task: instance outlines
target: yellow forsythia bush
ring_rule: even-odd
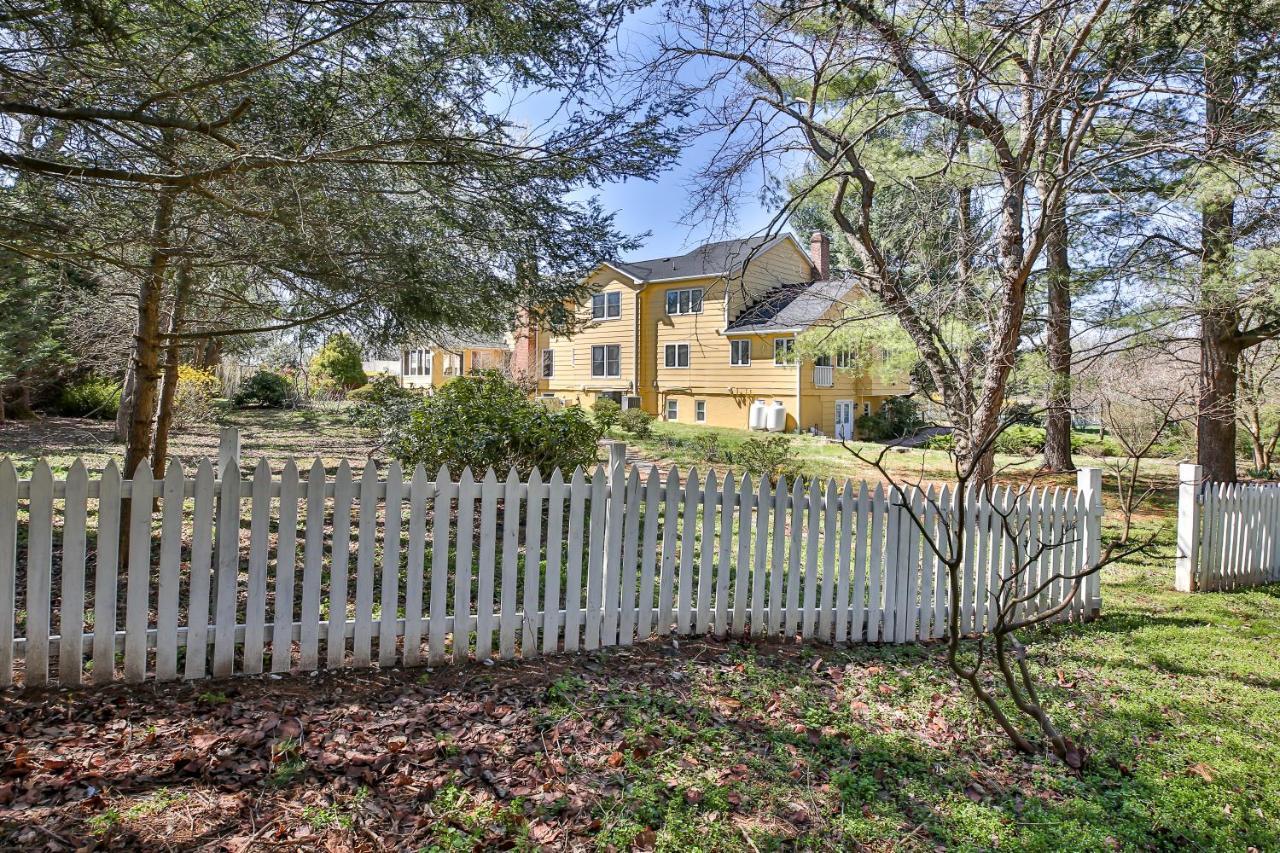
[[[187,426],[207,421],[214,416],[215,402],[221,391],[221,382],[213,372],[185,365],[180,365],[174,401],[174,423],[179,426]]]

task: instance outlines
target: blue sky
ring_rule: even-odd
[[[734,214],[737,221],[727,230],[714,228],[711,223],[689,222],[689,185],[705,167],[717,145],[717,139],[701,138],[692,143],[675,163],[655,180],[620,182],[580,194],[584,198],[594,194],[599,198],[605,210],[615,213],[617,226],[625,235],[642,236],[642,246],[622,260],[659,257],[680,254],[706,242],[761,233],[769,226],[772,212],[763,208],[753,192],[745,190]],[[651,55],[662,25],[663,11],[660,5],[642,8],[627,17],[617,34],[614,47],[620,58]],[[533,128],[541,126],[556,109],[559,96],[535,92],[523,92],[507,103],[498,92],[492,106],[500,110],[506,108],[511,122]]]

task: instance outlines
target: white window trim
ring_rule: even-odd
[[[589,307],[592,321],[597,323],[621,319],[622,295],[620,291],[606,291],[598,294],[593,294],[591,303]],[[618,299],[618,314],[610,316],[608,313],[608,297],[611,295],[616,295]],[[605,299],[605,314],[601,317],[596,317],[594,311],[594,304],[597,297]]]
[[[663,344],[663,369],[670,369],[685,370],[690,369],[692,359],[691,358],[692,353],[691,346],[688,342],[672,342]],[[667,347],[676,347],[676,358],[677,364],[673,365],[667,365],[666,358]],[[682,367],[678,363],[679,347],[686,347],[687,359],[688,363]]]
[[[695,414],[695,422],[705,423],[707,419],[706,414],[706,400],[694,400]]]
[[[798,363],[795,354],[795,336],[791,337],[775,337],[773,340],[773,360],[774,366],[781,367],[793,367]],[[789,353],[790,355],[790,360],[779,361],[778,357],[779,351],[779,343],[790,341]]]
[[[674,313],[668,310],[666,312],[668,316],[673,316],[696,315],[703,313],[705,305],[705,288],[701,287],[693,287],[691,288],[669,288],[664,291],[664,308],[668,308],[669,298],[668,294],[675,293],[686,292],[690,292],[690,305],[692,305],[693,298],[691,294],[695,291],[700,292],[699,305],[698,310],[680,311],[678,307],[679,299],[677,295],[677,309]]]
[[[678,420],[679,412],[679,401],[675,398],[668,398],[664,404],[664,420],[669,421],[674,421]]]
[[[554,377],[555,369],[555,353],[553,349],[549,348],[544,348],[541,353],[541,378],[550,378]],[[550,362],[548,365],[548,357],[550,357]]]
[[[735,368],[750,367],[752,363],[752,349],[750,339],[730,339],[731,348],[730,355],[730,366]],[[747,360],[744,362],[737,362],[733,361],[735,346],[745,342],[747,353]]]
[[[620,378],[621,374],[621,347],[617,344],[601,344],[591,346],[590,363],[590,374],[593,379],[601,379]],[[608,373],[607,369],[609,361],[608,356],[608,347],[617,347],[618,351],[618,356],[617,360],[618,372],[612,374]],[[595,361],[594,356],[594,349],[599,348],[605,350],[604,357],[604,373],[597,374],[594,370]]]

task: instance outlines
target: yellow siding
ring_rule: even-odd
[[[540,377],[544,348],[553,351],[554,369],[552,378],[540,378],[539,391],[553,393],[565,400],[580,398],[592,401],[601,390],[635,393],[637,370],[637,300],[640,288],[605,266],[590,278],[602,293],[620,292],[620,318],[592,321],[589,302],[577,310],[581,326],[573,337],[539,334],[537,368]],[[591,377],[591,346],[614,344],[620,347],[620,377]]]
[[[402,375],[402,386],[407,388],[428,389],[437,388],[460,375],[477,370],[494,369],[502,369],[509,355],[505,349],[483,347],[469,348],[453,351],[437,348],[430,349],[431,369],[431,376],[409,375]],[[406,361],[402,352],[402,367]]]
[[[813,274],[813,268],[807,255],[790,240],[782,240],[770,250],[750,260],[744,275],[730,282],[727,288],[728,302],[727,320],[732,321],[747,307],[778,286],[810,281]]]

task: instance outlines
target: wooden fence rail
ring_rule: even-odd
[[[1178,555],[1175,580],[1177,589],[1186,592],[1236,589],[1280,581],[1280,483],[1221,483],[1204,481],[1201,465],[1183,463],[1179,469]]]
[[[59,480],[41,459],[28,480],[19,480],[12,462],[0,459],[0,684],[135,682],[337,667],[524,657],[631,643],[654,635],[783,636],[828,642],[905,643],[944,635],[950,582],[928,540],[943,542],[963,503],[969,539],[959,591],[963,631],[988,629],[1001,579],[1021,560],[1032,564],[1020,583],[1041,591],[1026,606],[1052,608],[1072,593],[1067,575],[1098,560],[1099,471],[1081,472],[1078,488],[959,494],[946,487],[896,492],[880,484],[822,481],[771,484],[733,475],[625,470],[621,443],[613,444],[609,465],[550,477],[440,472],[368,464],[358,479],[344,460],[332,474],[317,459],[305,473],[290,459],[276,475],[263,459],[245,481],[232,455],[220,474],[207,459],[189,477],[176,462],[159,482],[142,466],[126,481],[113,462],[93,480],[80,460]],[[1072,597],[1061,618],[1087,618],[1101,607],[1095,575]]]

